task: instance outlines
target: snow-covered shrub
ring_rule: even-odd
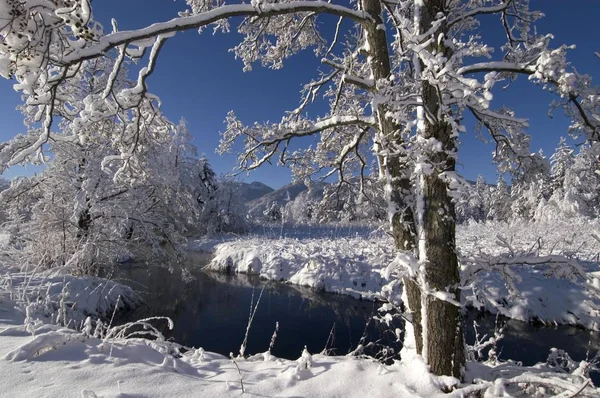
[[[523,321],[535,319],[544,322],[581,325],[591,329],[598,329],[600,316],[600,269],[597,260],[600,250],[600,242],[596,237],[600,227],[599,221],[577,218],[535,222],[521,221],[509,223],[471,223],[460,226],[457,235],[457,246],[460,250],[463,297],[465,304]]]
[[[295,284],[312,287],[316,289],[362,297],[377,297],[385,281],[379,271],[394,259],[395,251],[388,236],[375,235],[370,237],[313,237],[272,239],[263,237],[248,237],[233,241],[218,244],[215,248],[215,255],[206,268],[217,271],[256,274],[270,280],[284,280]]]
[[[23,272],[13,272],[0,277],[0,298],[8,298],[25,316],[24,327],[34,335],[37,327],[43,324],[55,324],[75,329],[85,328],[87,317],[108,320],[116,310],[120,311],[134,308],[140,305],[143,300],[129,287],[106,279],[94,277],[77,277],[69,275],[51,275],[46,272],[34,272],[29,273]]]

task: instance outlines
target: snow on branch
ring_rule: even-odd
[[[598,390],[593,387],[588,380],[581,382],[579,377],[568,375],[562,375],[558,373],[550,373],[548,374],[528,372],[508,379],[503,378],[499,378],[493,381],[486,381],[456,389],[447,395],[449,397],[464,397],[473,395],[483,392],[485,396],[505,396],[507,386],[513,386],[520,387],[524,389],[528,386],[540,387],[549,389],[561,397],[593,397],[597,396]]]
[[[570,46],[561,46],[556,49],[549,49],[548,44],[552,36],[548,35],[540,38],[536,43],[525,46],[526,50],[522,51],[522,58],[519,62],[497,61],[481,62],[459,68],[457,74],[465,76],[479,73],[512,74],[520,74],[527,75],[532,82],[543,85],[549,91],[557,95],[561,99],[552,106],[555,107],[562,107],[567,115],[573,119],[573,123],[570,128],[575,133],[582,131],[589,140],[600,141],[600,125],[598,117],[600,113],[599,88],[593,85],[589,76],[580,74],[574,70],[566,60],[566,53]]]
[[[136,153],[149,124],[157,120],[165,120],[157,113],[160,103],[156,97],[148,93],[146,80],[152,73],[159,52],[165,39],[180,31],[200,28],[213,24],[225,29],[224,23],[230,18],[241,16],[245,18],[238,29],[246,38],[234,51],[243,59],[247,67],[258,59],[274,68],[281,67],[283,59],[309,46],[324,47],[326,43],[317,31],[315,17],[319,14],[332,14],[360,23],[370,22],[368,15],[362,11],[321,1],[290,1],[279,3],[255,2],[251,4],[226,5],[222,2],[187,2],[192,9],[169,21],[154,24],[138,30],[119,31],[114,20],[112,33],[104,34],[102,26],[93,19],[90,1],[45,2],[43,7],[37,2],[11,2],[0,8],[0,17],[7,22],[0,30],[0,76],[16,79],[15,90],[23,93],[26,104],[25,112],[32,123],[42,121],[42,129],[35,140],[30,140],[28,146],[10,145],[4,148],[5,167],[35,160],[44,161],[43,150],[52,138],[51,130],[56,114],[73,122],[73,128],[62,135],[70,142],[87,140],[81,133],[90,122],[97,125],[102,118],[116,118],[122,125],[121,137],[112,141],[121,154],[104,159],[106,164],[122,159],[121,171],[136,168]],[[67,97],[64,88],[90,64],[94,64],[99,59],[112,60],[112,49],[117,49],[116,60],[109,62],[111,72],[101,89],[102,95],[93,92],[86,98]],[[126,59],[141,59],[148,47],[152,47],[147,66],[140,71],[137,84],[130,88],[118,84]],[[77,113],[72,104],[83,101],[87,108]],[[277,42],[271,44],[271,36],[276,36]],[[9,156],[8,149],[14,150]]]
[[[500,3],[501,4],[489,6],[478,6],[467,11],[453,18],[448,21],[448,26],[451,27],[468,19],[479,15],[490,14],[494,14],[505,11],[513,2],[513,0],[505,0]]]
[[[250,4],[224,5],[214,9],[194,15],[175,18],[166,22],[152,24],[145,28],[132,31],[124,31],[112,33],[101,38],[96,44],[77,50],[59,60],[67,66],[87,59],[94,58],[118,46],[154,37],[192,29],[197,29],[211,24],[220,20],[241,16],[246,17],[250,16],[264,18],[286,14],[308,12],[326,13],[341,16],[359,22],[366,22],[370,20],[364,12],[355,10],[342,6],[320,1],[295,1],[287,3],[262,3],[258,6]]]
[[[483,62],[465,66],[458,69],[456,74],[464,75],[485,72],[503,72],[518,73],[531,74],[535,72],[535,67],[530,63],[518,63],[502,61],[490,61],[488,62]]]
[[[473,290],[473,294],[465,296],[466,304],[481,308],[491,308],[505,316],[525,321],[534,318],[552,320],[561,322],[566,318],[569,323],[591,325],[600,314],[600,291],[593,273],[589,272],[589,266],[574,258],[559,254],[539,255],[536,248],[541,245],[540,241],[528,249],[518,249],[505,237],[498,235],[496,245],[505,249],[503,254],[472,254],[461,258],[462,269],[461,274],[463,290]],[[537,285],[536,291],[542,292],[546,289],[557,289],[557,286],[569,286],[580,291],[579,295],[584,302],[580,303],[578,313],[563,314],[561,308],[542,309],[539,314],[532,308],[540,305],[537,301],[531,303],[532,283]],[[544,301],[540,298],[542,306],[546,307]],[[543,287],[552,280],[551,286]],[[532,310],[533,314],[523,313]]]
[[[232,150],[234,142],[238,139],[243,139],[245,144],[243,151],[238,158],[240,170],[252,170],[269,161],[277,153],[281,151],[280,163],[286,163],[286,152],[291,139],[305,137],[345,127],[373,127],[375,122],[373,117],[365,116],[331,116],[314,122],[303,118],[285,118],[281,123],[245,125],[237,118],[233,112],[229,112],[226,120],[227,128],[222,134],[221,142],[218,148],[218,153],[226,153]]]

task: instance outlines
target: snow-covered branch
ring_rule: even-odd
[[[218,149],[221,154],[231,150],[235,141],[240,138],[244,139],[245,149],[239,157],[239,170],[252,170],[267,162],[280,151],[282,152],[281,162],[285,163],[287,159],[285,153],[289,144],[292,139],[310,136],[345,127],[374,127],[374,118],[365,116],[334,116],[322,119],[315,122],[305,119],[284,119],[280,124],[272,124],[245,126],[231,111],[227,118],[227,128],[222,134],[222,139]]]
[[[134,43],[161,35],[169,35],[179,31],[198,29],[218,21],[240,16],[266,18],[285,14],[306,12],[323,13],[341,16],[361,23],[370,21],[369,17],[364,12],[322,1],[293,1],[286,3],[262,3],[258,6],[251,4],[224,5],[214,9],[194,15],[175,18],[166,22],[156,23],[145,28],[132,31],[124,31],[108,34],[90,46],[74,51],[58,60],[61,64],[70,65],[99,56],[114,48],[124,44]]]
[[[488,6],[479,6],[469,10],[458,16],[449,20],[448,25],[450,28],[455,25],[464,21],[467,19],[472,18],[479,15],[490,14],[494,14],[505,11],[511,4],[514,0],[503,0],[500,4],[496,5]]]

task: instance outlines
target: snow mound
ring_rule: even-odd
[[[539,222],[515,222],[510,224],[497,222],[473,223],[460,226],[457,232],[457,244],[461,253],[463,269],[463,285],[475,271],[479,273],[470,288],[463,292],[463,303],[474,307],[522,321],[538,321],[549,324],[569,324],[600,331],[600,269],[597,259],[600,249],[600,241],[595,237],[600,227],[599,222],[583,219],[559,220]],[[501,277],[501,270],[507,277]]]
[[[509,283],[496,272],[478,272],[474,283],[468,282],[462,298],[463,304],[523,321],[540,321],[545,323],[577,325],[590,329],[600,330],[600,270],[596,259],[600,251],[600,223],[577,218],[568,221],[499,223],[495,222],[464,224],[457,229],[457,244],[462,259],[477,262],[476,267],[486,268],[490,262],[501,260],[510,263],[513,278]],[[263,235],[242,238],[233,236],[189,243],[191,247],[214,252],[214,256],[206,268],[213,271],[255,274],[269,280],[277,280],[365,299],[374,299],[381,296],[381,288],[385,283],[386,268],[395,258],[394,242],[387,235],[353,231],[354,235],[331,229],[284,229],[277,231],[265,228]],[[552,261],[563,259],[567,262],[577,259],[585,274],[585,278],[570,273],[570,268],[553,268],[541,262],[534,266],[518,264],[517,257],[540,260],[546,258]],[[398,297],[397,291],[391,297]]]
[[[256,237],[229,242],[216,245],[214,257],[206,268],[213,271],[256,274],[268,280],[286,281],[295,284],[325,291],[350,295],[359,298],[374,298],[378,296],[385,281],[378,271],[391,262],[395,255],[391,239],[379,237],[343,237],[335,239],[319,238],[294,239],[290,238],[271,239]]]
[[[78,326],[87,316],[109,318],[117,305],[120,309],[135,308],[142,303],[141,298],[128,286],[103,278],[86,276],[80,277],[69,275],[53,275],[49,272],[39,274],[22,272],[12,272],[0,277],[0,292],[4,291],[3,295],[29,308],[32,316],[42,317],[74,327]]]
[[[385,367],[374,361],[352,357],[331,357],[301,352],[297,361],[286,360],[260,355],[232,360],[200,349],[185,351],[175,343],[137,339],[113,339],[105,341],[51,325],[48,332],[34,336],[0,336],[0,371],[4,377],[3,392],[13,396],[35,396],[58,397],[70,396],[97,397],[126,397],[133,396],[156,397],[187,397],[192,390],[195,396],[214,397],[232,397],[241,395],[243,382],[245,392],[258,396],[273,397],[290,397],[299,396],[322,397],[342,396],[347,397],[362,397],[367,396],[392,397],[434,396],[440,393],[434,377],[429,374],[425,365],[417,367],[399,363]]]
[[[80,341],[85,337],[71,329],[60,329],[55,331],[50,331],[34,337],[31,340],[6,354],[3,359],[10,361],[22,361],[32,359],[52,350],[56,350],[60,345],[64,345],[74,339]]]

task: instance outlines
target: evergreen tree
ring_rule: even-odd
[[[505,222],[510,220],[511,198],[510,189],[503,176],[501,174],[498,178],[496,187],[491,193],[490,210],[488,214],[488,219],[496,221],[501,221]]]
[[[573,165],[574,159],[573,150],[567,143],[565,137],[561,137],[558,146],[555,151],[555,152],[550,158],[551,169],[550,172],[550,183],[549,185],[552,193],[558,189],[563,189],[565,177],[568,169]]]
[[[545,190],[550,178],[550,165],[547,159],[541,150],[536,154],[534,154],[524,160],[521,169],[513,176],[513,186],[511,192],[512,201],[511,210],[513,217],[528,220],[533,220],[537,208],[541,201],[548,199],[544,197]]]
[[[565,170],[564,185],[564,210],[570,213],[582,215],[590,217],[598,217],[600,210],[600,175],[594,171],[598,169],[598,152],[595,148],[588,145],[584,145],[574,158],[571,167]]]

